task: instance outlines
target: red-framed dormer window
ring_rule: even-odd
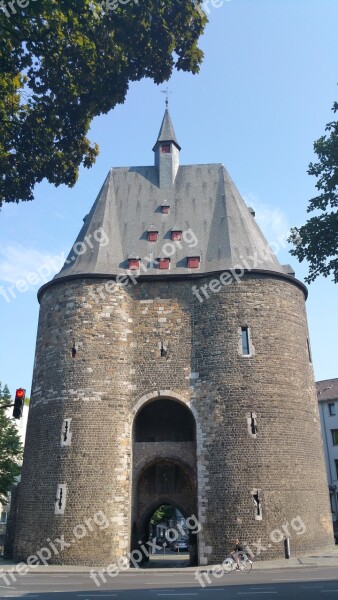
[[[161,147],[161,153],[166,154],[166,153],[170,153],[171,151],[171,149],[170,144],[162,144]]]
[[[192,269],[197,268],[199,268],[200,263],[200,259],[199,255],[198,257],[194,256],[196,257],[188,257],[187,260],[187,267]]]
[[[164,214],[169,214],[170,210],[170,206],[168,205],[162,205],[161,208],[161,213]]]
[[[182,231],[180,230],[172,230],[171,233],[171,240],[174,241],[180,241],[182,238]]]
[[[128,265],[130,270],[138,270],[140,266],[140,259],[134,258],[129,258],[128,261]]]
[[[147,234],[147,240],[150,242],[156,242],[158,239],[158,231],[148,231]]]
[[[169,269],[170,267],[170,258],[164,257],[166,258],[158,258],[158,261],[159,269]]]

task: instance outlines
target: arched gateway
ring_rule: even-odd
[[[157,508],[163,504],[168,504],[177,507],[186,519],[197,513],[196,458],[196,425],[194,417],[190,409],[177,399],[157,397],[150,400],[140,408],[135,418],[133,427],[132,514],[132,527],[131,550],[140,549],[140,542],[145,543],[149,540],[149,523],[152,515]],[[190,535],[190,545],[194,547],[193,554],[196,557],[197,538]]]

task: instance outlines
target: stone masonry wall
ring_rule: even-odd
[[[250,544],[260,542],[267,549],[258,558],[283,557],[283,543],[271,540],[271,532],[289,522],[293,555],[326,548],[332,541],[332,529],[313,373],[307,350],[307,327],[303,291],[291,280],[251,273],[211,294],[201,303],[192,293],[191,285],[209,284],[211,277],[188,281],[145,281],[118,287],[113,281],[90,279],[61,282],[48,288],[42,295],[35,364],[16,532],[15,558],[26,558],[62,535],[70,545],[57,555],[53,550],[49,562],[69,564],[108,564],[125,555],[130,548],[132,513],[137,502],[137,488],[132,482],[133,422],[138,410],[154,398],[170,398],[183,403],[192,410],[196,421],[196,472],[198,517],[203,528],[198,537],[199,563],[206,564],[219,561],[233,544],[233,538],[238,536]],[[253,353],[249,356],[241,356],[239,331],[242,326],[249,326]],[[66,486],[66,503],[61,514],[55,514],[57,489],[60,484]],[[69,419],[70,444],[61,446],[64,419]],[[255,414],[258,431],[253,437],[248,430],[248,415]],[[300,535],[290,524],[298,516],[306,530]],[[254,497],[259,498],[262,519],[257,519]],[[161,343],[167,347],[166,357],[161,356]],[[72,359],[73,344],[78,352]]]

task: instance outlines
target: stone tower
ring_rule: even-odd
[[[60,273],[39,290],[40,311],[33,382],[16,529],[15,557],[23,559],[48,546],[51,563],[106,565],[118,561],[148,539],[148,523],[155,509],[164,503],[175,505],[186,517],[196,515],[202,530],[190,539],[198,564],[211,564],[222,560],[238,535],[261,559],[284,557],[283,536],[289,536],[293,555],[325,548],[332,543],[332,527],[305,308],[306,288],[272,253],[253,217],[222,164],[179,165],[180,147],[167,109],[154,148],[155,166],[112,168]],[[53,542],[62,536],[68,545],[61,548]]]

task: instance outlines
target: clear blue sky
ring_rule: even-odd
[[[308,200],[316,194],[315,179],[306,174],[308,163],[314,159],[313,142],[324,133],[325,124],[333,119],[332,104],[337,99],[338,65],[338,0],[229,0],[210,12],[210,22],[201,41],[205,59],[199,75],[175,73],[170,82],[170,110],[178,139],[182,147],[181,160],[182,164],[223,162],[248,204],[255,207],[257,220],[269,241],[274,242],[292,226],[304,224]],[[89,137],[100,145],[100,155],[92,170],[82,170],[76,188],[54,187],[44,182],[36,188],[36,199],[32,202],[4,206],[0,214],[0,283],[6,288],[42,268],[47,269],[50,260],[69,251],[109,169],[114,166],[153,164],[152,147],[156,139],[164,110],[163,86],[157,87],[149,80],[131,85],[125,104],[106,115],[94,120]],[[0,296],[1,342],[0,380],[8,384],[12,392],[17,387],[25,387],[30,392],[38,317],[37,284],[32,283],[26,291],[16,291],[17,297],[8,303]],[[316,380],[338,377],[337,350],[338,329],[337,300],[338,288],[328,279],[321,278],[309,287],[307,307]],[[303,280],[307,272],[305,264],[299,265],[285,247],[277,254],[281,263],[291,263],[299,279]]]

